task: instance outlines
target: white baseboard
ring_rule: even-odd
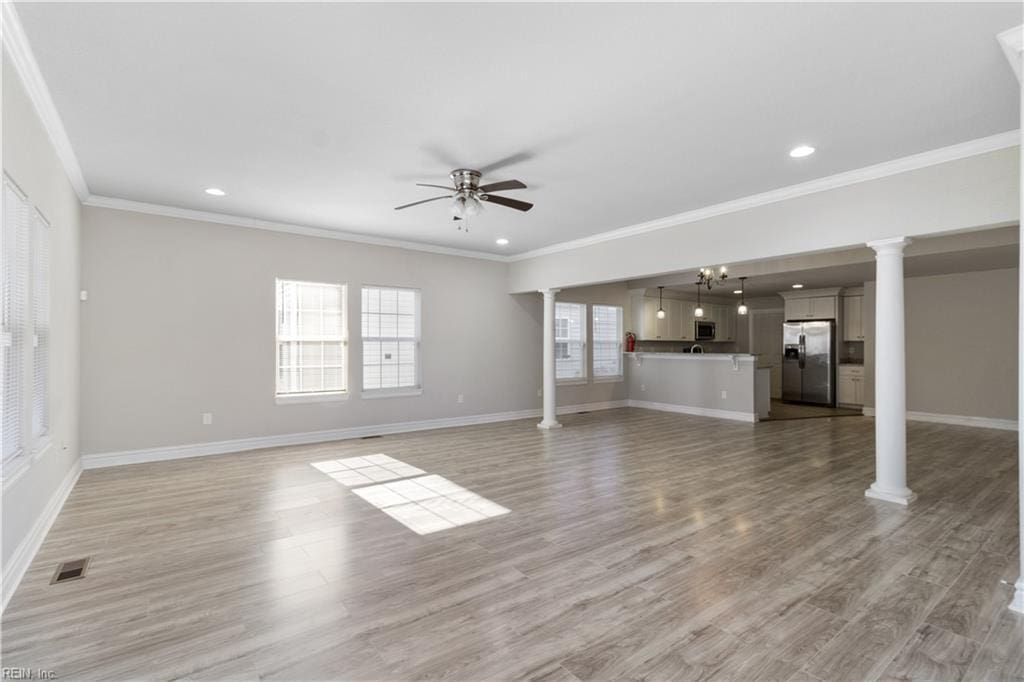
[[[1017,420],[1001,419],[973,416],[932,413],[913,411],[906,412],[907,420],[984,428],[1017,431],[1018,425]],[[875,416],[875,407],[863,407],[864,416]]]
[[[466,426],[541,417],[541,409],[530,409],[517,411],[353,427],[331,430],[278,435],[105,453],[85,454],[82,458],[84,468],[89,469],[230,453],[265,448],[309,444],[364,437],[374,435],[385,435],[435,429]],[[628,407],[628,401],[622,400],[557,407],[557,414],[563,414]]]
[[[2,604],[0,604],[0,612],[6,607],[35,556],[83,470],[81,461],[76,461],[48,502],[45,508],[30,530],[28,534],[17,547],[2,572]]]
[[[630,399],[627,403],[630,407],[708,417],[753,423],[757,421],[757,415],[753,413],[686,406],[674,404],[635,400]]]

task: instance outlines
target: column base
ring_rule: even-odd
[[[1014,596],[1009,607],[1013,611],[1024,614],[1024,574],[1016,580]]]
[[[556,421],[549,421],[545,420],[537,424],[537,428],[547,430],[562,428],[562,424]]]
[[[916,494],[912,492],[908,487],[901,490],[890,490],[880,489],[876,481],[870,488],[865,491],[865,496],[871,498],[907,506],[916,498]]]

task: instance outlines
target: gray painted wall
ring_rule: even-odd
[[[1017,319],[1018,269],[1008,269],[905,279],[905,294],[907,359],[907,411],[1015,420],[1017,416]],[[874,376],[875,282],[866,282],[865,288],[864,314],[866,338],[865,344],[866,406],[874,406]]]
[[[51,383],[50,387],[51,447],[15,480],[5,481],[2,498],[2,561],[5,569],[14,551],[28,535],[62,482],[79,463],[78,431],[79,331],[79,235],[80,205],[46,132],[6,52],[3,56],[3,168],[51,223]]]
[[[685,406],[706,409],[748,413],[754,413],[754,395],[753,388],[755,362],[748,356],[734,365],[729,356],[719,357],[659,356],[639,355],[640,363],[633,358],[627,359],[627,372],[630,398],[636,400]],[[727,397],[720,396],[724,390]]]
[[[82,278],[90,296],[82,312],[82,449],[90,454],[540,408],[542,299],[539,294],[509,295],[504,263],[257,230],[102,208],[83,208]],[[350,399],[336,402],[276,405],[274,394],[274,277],[348,283]],[[419,288],[422,293],[422,396],[360,399],[359,289],[364,283]],[[558,404],[577,404],[626,398],[624,382],[561,387]],[[573,300],[627,305],[625,284],[572,291]],[[212,425],[201,424],[204,411],[214,413]]]

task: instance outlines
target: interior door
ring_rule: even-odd
[[[808,322],[803,324],[804,346],[804,360],[802,388],[804,402],[834,406],[834,385],[832,351],[833,322]]]

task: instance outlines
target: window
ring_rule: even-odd
[[[276,300],[277,314],[277,396],[295,396],[315,394],[336,394],[346,391],[345,352],[346,345],[345,324],[345,285],[318,283],[278,279]]]
[[[2,396],[2,461],[5,463],[23,453],[25,443],[23,418],[25,393],[24,379],[26,354],[29,241],[29,209],[24,196],[5,176],[3,184],[3,219],[0,249],[2,253],[2,328],[0,336],[3,385]]]
[[[594,305],[592,309],[593,341],[593,373],[595,378],[601,377],[608,378],[621,378],[623,374],[622,357],[623,322],[623,308],[618,306]]]
[[[578,380],[586,378],[585,346],[586,338],[586,304],[555,302],[555,342],[556,380]]]
[[[47,436],[49,429],[49,404],[50,310],[49,283],[49,248],[50,226],[40,213],[35,212],[32,225],[33,239],[33,351],[32,432],[34,440]]]
[[[362,288],[362,325],[363,391],[414,389],[419,389],[420,296],[418,290],[367,286]]]

